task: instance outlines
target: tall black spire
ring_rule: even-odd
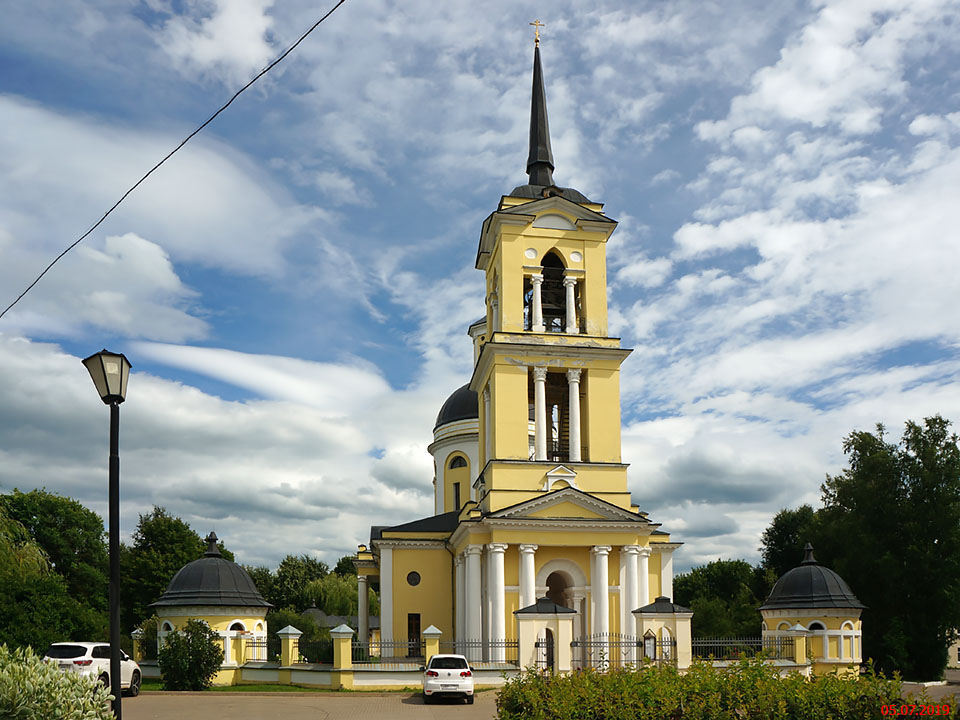
[[[535,47],[531,105],[529,152],[527,163],[527,170],[530,185],[545,186],[554,186],[552,174],[554,166],[550,140],[546,101],[540,57],[539,42]]]

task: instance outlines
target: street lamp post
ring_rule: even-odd
[[[125,399],[128,378],[131,365],[124,355],[109,352],[105,349],[83,360],[104,403],[110,406],[109,504],[109,552],[110,574],[109,586],[110,644],[110,681],[114,715],[119,720],[121,716],[120,626],[119,601],[120,590],[119,541],[119,406]]]

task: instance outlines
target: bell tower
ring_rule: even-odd
[[[626,485],[626,466],[621,462],[619,377],[620,365],[631,351],[621,348],[619,338],[608,337],[605,247],[617,224],[603,213],[603,207],[574,189],[556,186],[539,43],[534,54],[529,149],[526,171],[530,180],[501,198],[498,207],[483,223],[475,266],[486,274],[486,332],[475,335],[479,353],[470,385],[479,398],[479,475],[474,486],[482,512],[493,512],[563,487],[572,487],[634,512]]]

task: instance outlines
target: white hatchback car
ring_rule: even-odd
[[[95,676],[105,687],[110,688],[110,645],[106,643],[83,642],[53,643],[47,650],[44,659],[57,664],[62,671]],[[139,694],[142,678],[142,674],[139,665],[121,650],[121,688],[130,696],[134,697]]]
[[[431,657],[427,665],[421,668],[424,672],[422,682],[422,691],[425,704],[431,702],[433,698],[443,696],[463,697],[469,705],[474,703],[474,680],[472,672],[466,659],[463,655],[448,654],[439,654]]]

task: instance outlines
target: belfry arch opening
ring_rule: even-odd
[[[546,373],[544,384],[545,416],[546,425],[545,430],[546,456],[542,459],[557,462],[567,462],[580,461],[585,457],[584,420],[580,418],[578,432],[574,434],[579,437],[578,453],[571,453],[571,430],[570,397],[571,387],[567,369],[559,368],[555,370],[551,368]],[[536,459],[535,435],[536,431],[536,381],[532,371],[528,376],[528,437],[529,459]],[[587,376],[583,373],[575,388],[580,394],[580,384]]]
[[[570,608],[574,608],[573,584],[572,580],[568,574],[562,571],[554,571],[547,577],[546,582],[547,588],[546,597],[558,605]]]
[[[566,271],[565,263],[556,252],[550,251],[543,258],[541,262],[540,306],[541,310],[539,326],[536,319],[534,277],[528,275],[524,280],[524,329],[528,331],[555,333],[562,333],[572,331],[568,326],[567,290],[564,283]],[[579,284],[573,286],[573,307],[570,312],[576,317],[580,316]]]

